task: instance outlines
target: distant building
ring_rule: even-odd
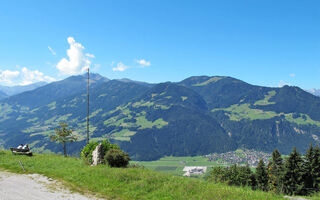
[[[183,171],[185,172],[183,176],[191,177],[189,176],[193,175],[200,175],[205,173],[207,169],[207,167],[201,166],[187,166],[185,167],[184,167]]]

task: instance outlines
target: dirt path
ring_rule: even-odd
[[[75,193],[71,193],[69,190],[63,189],[62,185],[58,182],[44,176],[38,174],[34,174],[24,175],[0,171],[0,200],[24,200],[28,199],[33,200],[94,200],[92,199],[99,200],[94,197],[90,197]]]

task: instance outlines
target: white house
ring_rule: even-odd
[[[185,166],[183,170],[185,172],[183,176],[191,177],[189,176],[193,175],[200,175],[205,173],[207,169],[207,167],[201,166]]]

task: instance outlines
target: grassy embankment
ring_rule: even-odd
[[[253,191],[249,188],[233,187],[227,186],[223,184],[216,184],[207,182],[203,180],[180,177],[175,176],[152,171],[148,169],[134,168],[127,168],[123,169],[111,168],[104,166],[91,167],[84,164],[80,159],[74,158],[67,158],[57,155],[51,155],[37,154],[33,157],[19,156],[14,156],[8,151],[0,151],[0,169],[19,173],[23,173],[20,165],[18,161],[21,160],[26,170],[26,173],[38,173],[61,181],[73,190],[84,193],[89,192],[110,199],[251,199],[282,199],[282,197],[271,193],[267,193],[259,191]]]

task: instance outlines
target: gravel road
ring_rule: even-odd
[[[56,181],[41,175],[37,174],[27,174],[29,175],[21,174],[17,174],[6,172],[0,171],[0,200],[61,200],[99,200],[92,196],[86,196],[79,194],[75,193],[71,193],[69,190],[63,189],[62,184]]]

